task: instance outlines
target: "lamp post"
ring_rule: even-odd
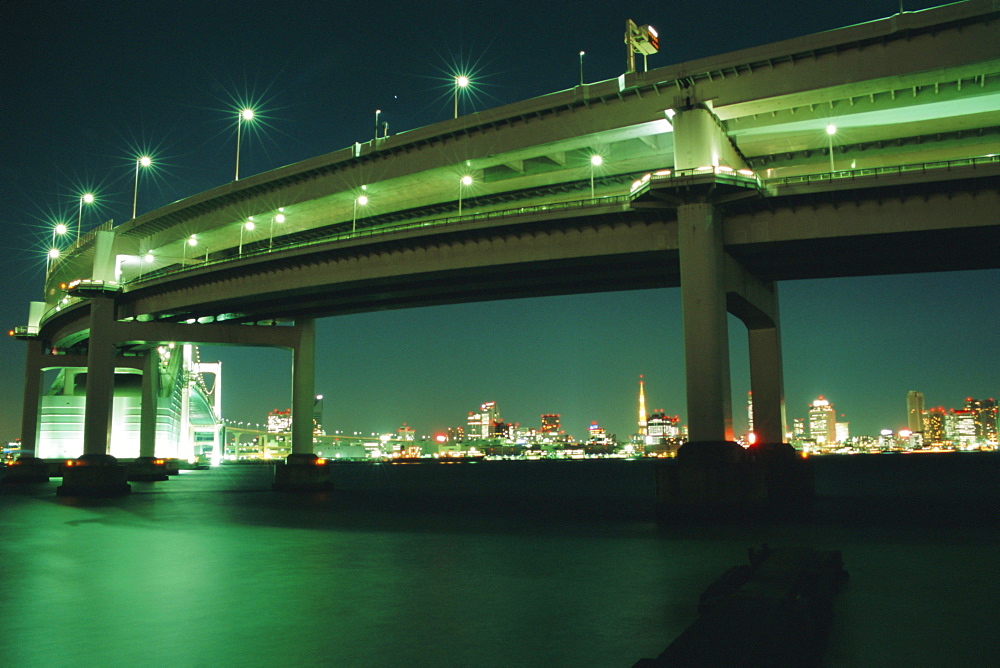
[[[465,88],[469,85],[470,81],[468,77],[464,75],[455,76],[454,103],[454,118],[458,119],[459,111],[459,93],[460,89]]]
[[[579,64],[580,82],[580,86],[584,86],[584,79],[583,62],[585,51],[581,50],[579,53]]]
[[[93,203],[95,199],[94,195],[90,193],[85,193],[80,198],[78,216],[78,223],[75,237],[75,241],[79,240],[81,235],[83,203],[89,204]]]
[[[133,207],[132,218],[136,218],[137,208],[137,195],[140,166],[147,169],[152,163],[150,156],[142,156],[136,159],[135,177],[134,188]]]
[[[826,131],[829,141],[829,148],[830,170],[831,174],[835,171],[833,149],[833,137],[836,133],[838,128],[833,124],[826,125]]]
[[[595,199],[595,169],[599,166],[603,164],[603,159],[601,155],[597,154],[593,154],[590,159],[591,170],[590,171],[590,179],[591,199]]]
[[[284,213],[279,213],[272,217],[270,226],[269,241],[269,251],[271,250],[273,243],[273,233],[274,223],[276,222],[280,224],[284,223],[286,219]],[[279,208],[279,212],[284,210]]]
[[[473,179],[470,175],[466,175],[461,177],[460,182],[459,192],[458,207],[458,216],[461,217],[462,213],[463,196],[465,187],[470,185],[473,183]]]
[[[369,201],[367,195],[362,194],[355,199],[353,205],[352,232],[353,235],[356,231],[357,211],[359,205],[363,207],[367,205],[368,201]]]
[[[242,256],[243,239],[244,235],[244,231],[248,232],[252,232],[255,228],[255,224],[253,220],[248,220],[241,225],[240,230],[240,238],[238,250],[238,257]]]
[[[241,139],[241,128],[244,121],[249,122],[254,118],[255,113],[253,109],[245,108],[238,113],[237,136],[235,171],[235,176],[234,180],[238,180],[239,178],[240,155]]]
[[[373,137],[375,137],[373,141],[378,139],[379,125],[379,117],[382,110],[376,109],[375,112],[374,133]]]

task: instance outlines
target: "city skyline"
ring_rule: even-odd
[[[10,241],[2,311],[7,328],[26,323],[28,302],[40,298],[46,251],[56,219],[89,229],[105,220],[127,221],[135,203],[139,214],[232,180],[239,104],[257,101],[259,122],[242,137],[242,177],[370,139],[373,121],[387,123],[392,134],[451,117],[453,72],[470,66],[474,87],[459,109],[467,113],[578,85],[578,52],[582,50],[585,81],[612,79],[624,69],[621,30],[627,17],[659,28],[663,49],[649,60],[650,68],[887,16],[899,9],[895,2],[846,2],[832,8],[773,3],[786,22],[769,21],[745,3],[726,3],[710,16],[686,7],[652,8],[640,3],[598,3],[583,10],[573,3],[555,3],[497,18],[461,4],[430,19],[414,8],[387,5],[380,36],[407,49],[368,49],[370,38],[348,26],[364,25],[375,6],[347,3],[337,9],[269,3],[186,6],[177,24],[161,25],[150,7],[168,11],[173,3],[152,3],[144,8],[36,3],[0,7],[10,37],[4,43],[3,88],[19,105],[4,105],[2,148],[2,227]],[[406,422],[427,433],[447,429],[472,402],[496,400],[511,417],[560,412],[565,430],[580,437],[593,420],[617,435],[635,430],[635,382],[640,373],[647,379],[647,406],[687,418],[679,289],[661,289],[467,304],[344,316],[318,322],[317,392],[327,396],[327,422],[381,432]],[[984,271],[787,282],[780,285],[786,407],[789,423],[818,395],[829,397],[860,434],[906,425],[906,392],[923,391],[928,405],[953,405],[966,396],[989,397],[1000,395],[996,359],[1000,324],[994,291],[1000,271]],[[247,420],[290,403],[290,356],[284,352],[203,347],[203,360],[224,360],[225,417]],[[9,380],[1,390],[4,437],[19,434],[24,343],[4,338],[1,371]],[[746,332],[731,319],[732,403],[735,433],[743,432],[747,389]],[[148,151],[155,171],[139,173],[137,156]],[[96,203],[85,208],[77,198],[92,187]],[[246,35],[273,35],[264,50]],[[156,47],[146,49],[142,38],[155,26]],[[120,26],[113,39],[101,38],[102,25]],[[524,31],[524,15],[540,28]],[[909,11],[937,3],[906,3]]]

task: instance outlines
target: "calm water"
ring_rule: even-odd
[[[1000,664],[996,632],[1000,553],[996,517],[1000,456],[938,456],[817,459],[817,482],[824,512],[814,521],[737,527],[662,528],[652,520],[652,469],[644,462],[526,462],[439,466],[341,465],[334,471],[339,489],[330,495],[285,495],[269,492],[270,470],[260,467],[229,467],[183,473],[164,483],[133,483],[133,495],[108,502],[73,502],[53,495],[59,480],[24,491],[0,491],[0,664],[12,666],[166,665],[510,666],[629,666],[640,657],[656,655],[694,619],[699,592],[727,568],[744,561],[749,545],[798,545],[841,550],[852,580],[838,598],[828,664],[832,666],[994,666]]]

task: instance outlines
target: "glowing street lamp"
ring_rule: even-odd
[[[368,197],[363,194],[354,199],[353,209],[352,230],[352,234],[354,234],[356,230],[357,212],[359,205],[363,207],[367,205],[369,201]]]
[[[459,111],[459,94],[460,90],[469,86],[470,82],[469,78],[464,75],[455,76],[454,101],[454,118],[458,119]]]
[[[238,250],[238,256],[242,256],[243,239],[244,235],[244,231],[248,232],[252,232],[255,228],[255,223],[251,218],[241,225],[240,230],[240,238]]]
[[[57,249],[57,245],[56,238],[57,236],[62,237],[66,235],[68,231],[68,227],[64,222],[60,222],[55,225],[53,229],[52,240],[52,247]]]
[[[182,247],[182,268],[186,266],[186,253],[189,246],[193,248],[198,244],[197,238],[195,234],[193,234],[187,239],[186,239]]]
[[[829,140],[829,148],[830,170],[831,174],[835,171],[833,149],[833,138],[837,131],[837,127],[832,123],[826,126],[826,130]]]
[[[279,207],[279,213],[272,217],[270,226],[269,241],[269,252],[272,247],[273,243],[273,233],[274,223],[276,222],[280,224],[284,223],[286,219],[285,215],[281,213],[284,209]]]
[[[92,193],[84,193],[80,198],[79,206],[77,232],[76,230],[75,240],[79,240],[81,235],[83,205],[93,203],[96,199]]]
[[[380,109],[375,110],[374,134],[374,139],[373,141],[378,139],[379,123],[379,118],[381,111]]]
[[[139,167],[148,168],[152,163],[152,159],[148,156],[142,156],[136,159],[135,178],[132,219],[136,218],[137,206],[137,195],[139,175]]]
[[[464,189],[466,186],[470,186],[473,182],[472,176],[468,175],[464,175],[460,180],[459,194],[458,205],[458,216],[461,217],[462,213],[462,208]]]
[[[46,268],[46,274],[51,270],[52,263],[60,256],[60,250],[55,247],[51,247],[47,253]]]
[[[155,259],[154,255],[151,251],[147,251],[140,259],[139,266],[139,278],[143,277],[142,276],[143,270],[144,265],[153,263]]]
[[[237,139],[235,169],[235,176],[234,180],[238,180],[239,178],[240,153],[241,139],[241,129],[243,122],[249,122],[253,120],[255,113],[253,109],[245,108],[238,112]]]
[[[593,154],[590,159],[591,170],[590,179],[591,199],[595,199],[595,169],[603,164],[603,157],[598,154]]]
[[[584,86],[584,77],[583,62],[585,51],[581,50],[579,53],[579,62],[580,82],[580,86]]]

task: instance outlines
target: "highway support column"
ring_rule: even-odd
[[[24,383],[24,401],[22,410],[21,433],[21,454],[7,469],[2,480],[3,484],[11,484],[49,482],[49,465],[37,456],[42,373],[44,364],[44,345],[41,340],[35,339],[28,342]]]
[[[57,488],[57,494],[64,496],[115,496],[130,493],[131,489],[126,480],[127,474],[126,468],[118,463],[117,459],[108,453],[113,405],[116,350],[113,338],[113,329],[115,318],[115,303],[112,295],[95,295],[90,298],[90,330],[88,348],[83,455],[65,468],[62,485]]]
[[[152,347],[146,350],[143,356],[143,363],[141,392],[139,457],[128,465],[128,480],[148,482],[164,481],[169,479],[167,472],[165,461],[155,457],[156,426],[157,418],[157,402],[159,391],[159,355],[156,348]]]
[[[279,491],[324,491],[331,488],[329,463],[315,455],[313,447],[313,416],[315,396],[315,319],[308,318],[296,322],[295,327],[299,336],[293,348],[292,383],[292,449],[285,462],[276,464],[273,489]]]

